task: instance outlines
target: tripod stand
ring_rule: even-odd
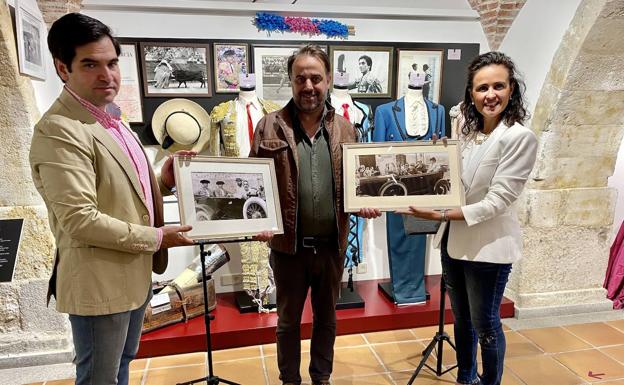
[[[213,372],[212,352],[210,326],[210,322],[214,319],[213,315],[209,314],[208,305],[207,283],[211,276],[206,274],[205,262],[206,256],[210,256],[210,250],[206,251],[204,247],[208,242],[199,242],[201,263],[204,306],[204,312],[205,330],[207,347],[206,347],[208,366],[208,376],[182,383],[178,383],[177,385],[190,385],[206,381],[206,385],[216,385],[220,383],[235,385],[240,385],[240,384],[215,376]]]
[[[451,341],[449,335],[444,331],[445,309],[445,300],[446,290],[443,276],[440,281],[440,304],[438,330],[431,341],[423,352],[423,356],[418,366],[411,377],[407,385],[411,385],[414,381],[423,367],[425,366],[431,370],[439,377],[457,367],[457,364],[443,371],[442,367],[443,344],[445,341],[456,351],[455,345]],[[429,357],[434,351],[436,348],[436,368],[434,369],[426,363]]]

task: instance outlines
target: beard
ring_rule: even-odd
[[[301,112],[312,112],[318,109],[323,107],[326,95],[322,95],[316,92],[302,92],[293,97],[293,99],[295,104]]]

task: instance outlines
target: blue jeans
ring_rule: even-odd
[[[76,365],[76,385],[127,385],[129,378],[129,363],[135,356],[138,350],[145,310],[151,298],[151,292],[146,301],[140,308],[130,311],[108,315],[90,316],[69,315],[76,354],[74,361]]]
[[[500,385],[502,376],[506,343],[500,320],[499,310],[503,294],[511,268],[511,264],[502,264],[456,260],[449,256],[447,250],[447,233],[443,238],[441,251],[443,275],[447,291],[450,299],[455,320],[454,328],[458,368],[457,383],[465,384]],[[477,376],[477,341],[481,347],[483,372],[481,376]]]

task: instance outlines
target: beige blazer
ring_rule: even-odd
[[[463,166],[462,179],[466,195],[466,205],[461,208],[465,221],[451,221],[447,248],[450,257],[457,259],[497,263],[513,263],[521,257],[522,246],[521,229],[512,206],[522,191],[536,160],[537,146],[537,139],[532,131],[518,123],[508,128],[502,121],[485,143],[478,146],[462,141],[462,162]],[[446,228],[444,223],[436,235],[434,242],[439,243]]]
[[[157,251],[157,229],[150,224],[148,211],[138,177],[130,160],[113,138],[77,100],[64,90],[56,101],[35,126],[30,152],[30,158],[33,180],[47,207],[51,229],[55,237],[57,249],[54,271],[50,280],[50,294],[55,294],[57,311],[78,315],[103,315],[137,309],[145,302],[151,287],[151,272],[163,273],[167,264],[166,251]],[[161,193],[168,190],[156,178],[150,167],[155,213],[155,226],[161,226],[163,222]]]

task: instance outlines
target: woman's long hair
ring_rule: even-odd
[[[484,67],[491,65],[502,65],[507,68],[509,75],[509,81],[512,91],[509,102],[502,114],[501,118],[508,127],[516,123],[522,124],[529,116],[524,100],[525,84],[518,75],[514,64],[510,57],[500,52],[493,51],[478,56],[473,60],[468,69],[468,77],[465,92],[464,100],[461,107],[462,114],[464,118],[464,122],[462,126],[462,133],[467,136],[472,132],[481,131],[483,128],[483,116],[477,110],[475,106],[472,102],[471,92],[473,87],[473,80],[476,73]]]

